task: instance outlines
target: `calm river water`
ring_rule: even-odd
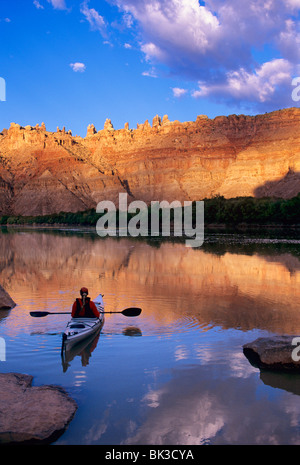
[[[0,311],[0,335],[6,342],[6,360],[0,362],[0,371],[27,373],[34,376],[34,385],[51,384],[63,386],[78,404],[78,409],[68,429],[54,444],[157,445],[231,444],[300,444],[300,376],[261,372],[250,364],[243,354],[242,345],[261,336],[276,334],[300,334],[300,240],[261,239],[219,234],[207,236],[203,247],[196,249],[187,248],[183,243],[106,238],[102,239],[93,233],[72,231],[2,230],[0,237],[0,283],[18,304],[12,311]],[[106,310],[116,311],[131,306],[141,306],[143,311],[140,317],[127,318],[122,315],[108,315],[100,335],[88,346],[72,353],[67,360],[61,357],[61,336],[69,315],[54,315],[39,319],[28,316],[31,310],[68,311],[82,286],[87,286],[92,298],[103,292]]]

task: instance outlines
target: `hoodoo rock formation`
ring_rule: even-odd
[[[232,115],[227,117],[221,116],[211,119],[202,114],[193,122],[170,121],[167,116],[155,116],[151,125],[148,120],[133,131],[126,122],[124,129],[114,129],[111,120],[107,119],[103,130],[97,131],[94,125],[88,125],[86,138],[72,136],[72,132],[57,128],[57,132],[46,131],[45,124],[25,127],[12,123],[9,129],[4,129],[0,134],[0,214],[29,215],[49,214],[64,211],[80,211],[95,207],[100,200],[111,200],[117,203],[119,192],[127,192],[131,197],[148,202],[152,200],[199,200],[219,194],[227,198],[242,196],[271,196],[290,198],[300,192],[300,108],[293,108],[256,116]]]

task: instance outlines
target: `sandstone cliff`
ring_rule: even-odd
[[[86,138],[72,136],[72,132],[57,128],[57,132],[48,132],[44,124],[24,127],[14,123],[0,134],[0,214],[34,215],[68,211],[79,211],[94,207],[101,200],[113,200],[117,205],[119,192],[127,192],[131,197],[148,202],[152,200],[198,200],[220,194],[227,198],[239,196],[274,196],[289,198],[300,192],[300,108],[292,108],[256,116],[232,115],[227,117],[221,116],[211,119],[203,115],[198,116],[195,122],[170,122],[167,116],[153,118],[152,125],[147,121],[132,131],[126,122],[124,129],[115,130],[110,120],[106,120],[103,130],[97,131],[93,124],[88,126]]]

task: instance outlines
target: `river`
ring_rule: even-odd
[[[13,310],[0,312],[0,335],[5,341],[5,360],[0,361],[0,371],[26,373],[34,376],[33,385],[52,384],[63,386],[78,404],[78,410],[65,432],[54,444],[157,445],[232,444],[300,444],[300,376],[263,372],[252,366],[243,354],[242,345],[259,337],[280,334],[300,334],[300,241],[296,238],[264,238],[218,233],[207,235],[203,246],[197,249],[186,247],[184,243],[169,241],[107,238],[103,239],[88,231],[3,229],[0,235],[0,283],[18,304]],[[130,306],[142,307],[140,317],[128,318],[120,314],[107,315],[102,332],[85,347],[80,347],[67,357],[61,357],[61,334],[68,320],[68,315],[50,315],[44,318],[32,318],[28,313],[33,310],[69,311],[82,286],[88,287],[91,298],[104,293],[105,310],[117,311]]]

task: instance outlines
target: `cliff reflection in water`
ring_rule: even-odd
[[[254,252],[250,254],[233,252],[214,253],[213,248],[191,249],[182,244],[166,242],[155,248],[149,243],[125,238],[120,240],[110,238],[102,239],[95,235],[59,234],[44,232],[16,232],[0,235],[0,282],[15,300],[27,311],[37,295],[42,297],[39,301],[39,310],[48,309],[59,304],[62,310],[68,309],[82,285],[88,285],[91,297],[104,292],[106,304],[112,311],[137,304],[143,307],[143,319],[148,320],[147,331],[180,331],[191,326],[198,326],[204,329],[215,326],[245,330],[256,328],[282,333],[300,333],[299,299],[300,295],[300,259],[288,251],[279,254],[274,247],[262,254]]]

